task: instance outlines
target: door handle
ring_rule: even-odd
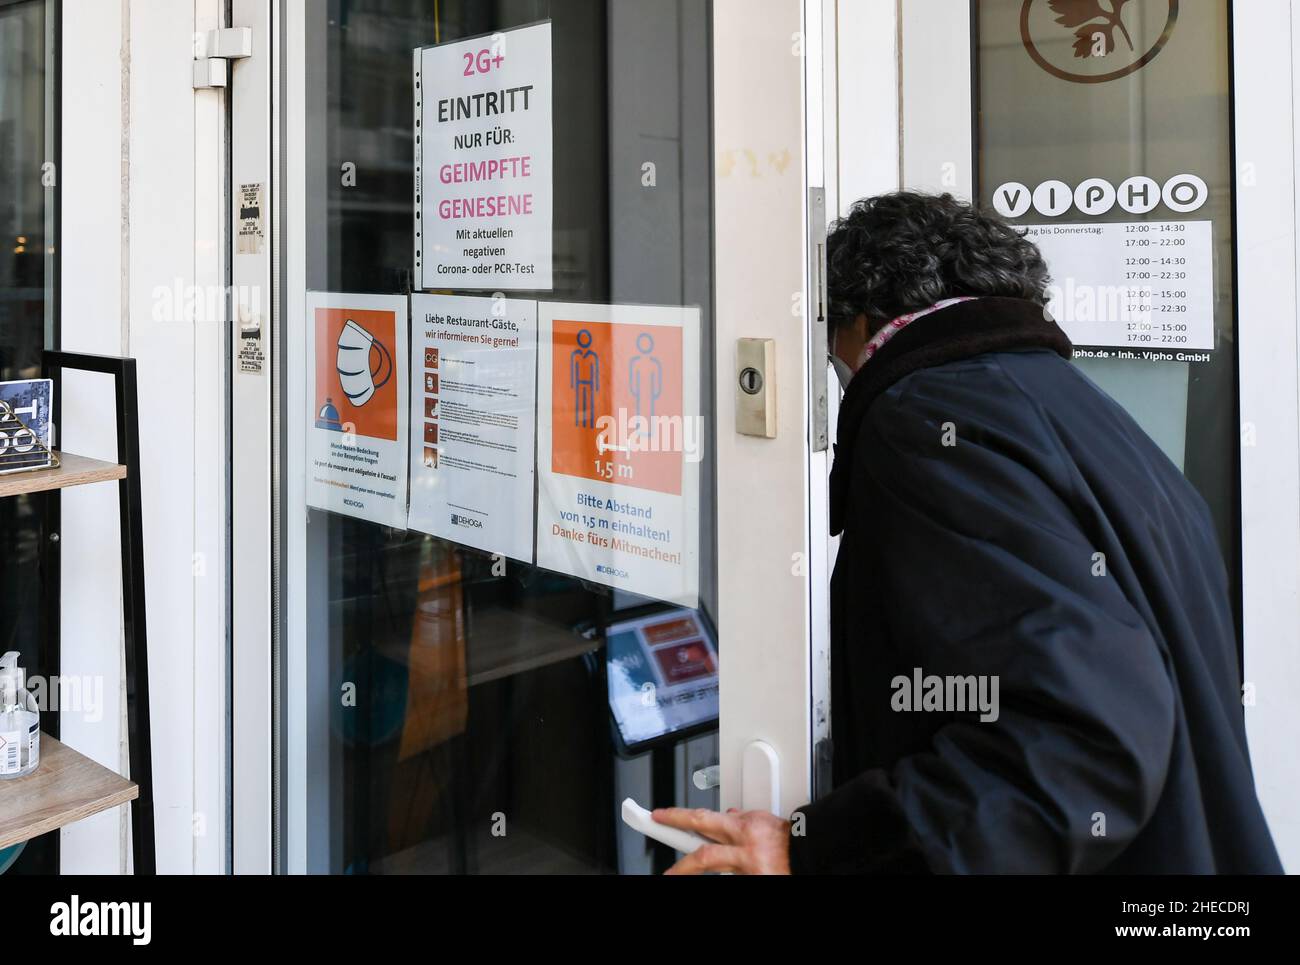
[[[761,810],[780,815],[780,777],[779,758],[775,749],[765,740],[753,740],[745,747],[742,758],[741,787],[741,810]]]
[[[697,789],[705,791],[718,787],[720,783],[720,765],[713,764],[692,771],[692,782]]]
[[[632,829],[681,853],[688,854],[711,842],[702,836],[689,831],[685,831],[655,822],[650,811],[642,807],[633,798],[629,797],[622,802],[621,811],[622,820]]]

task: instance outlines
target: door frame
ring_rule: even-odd
[[[826,359],[809,357],[815,319],[809,252],[809,188],[825,188],[826,31],[835,29],[823,0],[715,0],[713,7],[714,225],[716,360],[718,594],[721,808],[767,808],[785,816],[812,798],[815,741],[828,727],[828,514],[825,490],[827,452],[814,453],[810,440],[810,392],[817,377],[825,381]],[[776,353],[776,430],[773,439],[742,435],[735,430],[738,338],[771,339]],[[765,769],[775,769],[777,787],[770,787]],[[814,700],[820,703],[814,729]]]
[[[278,371],[274,277],[276,260],[273,161],[275,134],[273,110],[278,58],[275,44],[278,0],[231,0],[231,25],[252,30],[252,56],[229,64],[228,99],[230,107],[229,184],[231,311],[230,355],[231,683],[231,860],[234,873],[266,874],[274,868],[275,844],[273,834],[276,707],[275,616],[275,515],[272,496],[277,478],[273,447]],[[237,248],[241,185],[262,185],[260,211],[263,239],[251,252]],[[254,324],[264,359],[260,372],[241,370],[241,350],[250,346]]]
[[[761,17],[744,0],[715,0],[714,69],[718,435],[719,575],[722,690],[721,754],[723,807],[740,806],[743,748],[756,738],[774,745],[780,765],[780,810],[787,812],[812,795],[813,744],[826,718],[826,597],[835,544],[825,537],[824,454],[812,452],[806,434],[811,364],[801,318],[785,314],[794,293],[807,293],[806,188],[823,175],[828,211],[839,212],[855,198],[931,180],[922,173],[950,160],[958,183],[934,185],[970,194],[969,101],[950,92],[970,89],[970,5],[945,3],[942,17],[923,9],[943,0],[909,0],[908,4],[863,4],[849,0],[767,0]],[[1288,741],[1300,721],[1300,591],[1300,362],[1295,321],[1300,285],[1296,262],[1298,133],[1290,109],[1300,93],[1300,68],[1300,23],[1286,0],[1234,0],[1234,90],[1240,411],[1258,444],[1243,448],[1241,467],[1245,677],[1261,688],[1246,720],[1259,792],[1285,864],[1300,868],[1300,768]],[[288,431],[255,447],[267,459],[241,488],[237,469],[233,516],[234,704],[234,828],[237,869],[272,868],[273,831],[283,831],[278,870],[322,870],[312,854],[329,828],[327,808],[308,808],[306,775],[327,763],[327,730],[307,672],[306,531],[304,505],[301,434]],[[308,231],[304,218],[307,146],[298,134],[304,130],[305,14],[300,5],[271,2],[267,23],[285,28],[270,52],[286,69],[265,104],[283,109],[262,123],[269,158],[272,130],[279,139],[272,172],[281,283],[272,300],[280,325],[268,365],[281,377],[284,424],[302,425],[309,407],[303,373],[275,355],[276,344],[300,345]],[[774,337],[780,386],[777,439],[740,438],[732,431],[735,337]],[[926,123],[899,94],[920,84],[902,40],[909,24],[921,18],[951,44],[954,56],[928,60],[932,105],[943,123]],[[724,173],[726,150],[788,149],[802,161],[796,176],[743,180]],[[285,545],[279,561],[281,611],[272,619],[271,442],[280,472],[275,498]],[[809,512],[760,516],[726,494],[770,485],[775,506],[799,495]],[[273,629],[283,628],[282,713],[272,711]],[[769,238],[774,271],[755,272],[748,251],[751,237]],[[250,513],[268,526],[252,526],[239,494],[265,479],[268,498]],[[273,772],[284,774],[283,813],[273,820]],[[269,432],[275,412],[269,394],[254,393]],[[236,468],[250,458],[242,444],[233,448]],[[231,399],[234,425],[244,425],[240,402]],[[781,473],[767,473],[767,456],[783,463]],[[1278,94],[1287,77],[1293,78],[1290,98]],[[235,0],[237,25],[244,5],[260,0]],[[274,743],[269,737],[280,719],[285,729]],[[272,742],[280,748],[279,767],[272,765]],[[801,37],[805,56],[790,56]]]
[[[1289,0],[1233,0],[1231,25],[1236,227],[1235,247],[1241,436],[1241,510],[1244,680],[1255,687],[1254,705],[1247,705],[1246,726],[1259,797],[1284,866],[1292,872],[1300,871],[1300,758],[1295,753],[1295,734],[1300,732],[1300,522],[1300,355],[1297,325],[1300,290],[1296,237],[1300,216],[1296,187],[1300,172],[1300,143],[1293,111],[1300,94],[1300,19]]]
[[[305,474],[306,446],[303,432],[281,432],[282,475],[278,493],[283,531],[282,627],[284,679],[281,732],[281,755],[284,767],[279,806],[283,819],[282,871],[293,873],[328,873],[331,796],[321,807],[307,794],[308,772],[323,776],[333,784],[329,769],[328,681],[313,676],[306,641],[326,629],[309,634],[310,609],[307,598],[307,567],[322,554],[308,552]],[[284,70],[281,85],[282,103],[280,220],[283,244],[281,288],[275,296],[283,311],[281,328],[285,345],[306,345],[305,310],[307,247],[311,236],[307,209],[306,74],[308,62],[307,12],[302,4],[286,4],[282,9]],[[284,365],[283,425],[306,426],[310,409],[305,366]]]

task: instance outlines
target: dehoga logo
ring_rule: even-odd
[[[482,522],[475,518],[453,513],[450,517],[452,525],[470,528],[482,528]]]

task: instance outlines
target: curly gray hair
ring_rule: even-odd
[[[991,295],[1023,298],[1041,305],[1047,303],[1048,269],[1036,245],[998,216],[946,194],[938,195],[901,191],[858,200],[845,217],[835,222],[828,238],[828,282],[832,325],[849,323],[860,314],[866,315],[873,330],[885,321],[951,297]]]

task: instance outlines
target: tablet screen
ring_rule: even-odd
[[[716,720],[718,713],[718,673],[716,645],[711,632],[697,611],[674,607],[650,614],[613,622],[605,633],[609,703],[623,743],[630,749],[638,745]]]

